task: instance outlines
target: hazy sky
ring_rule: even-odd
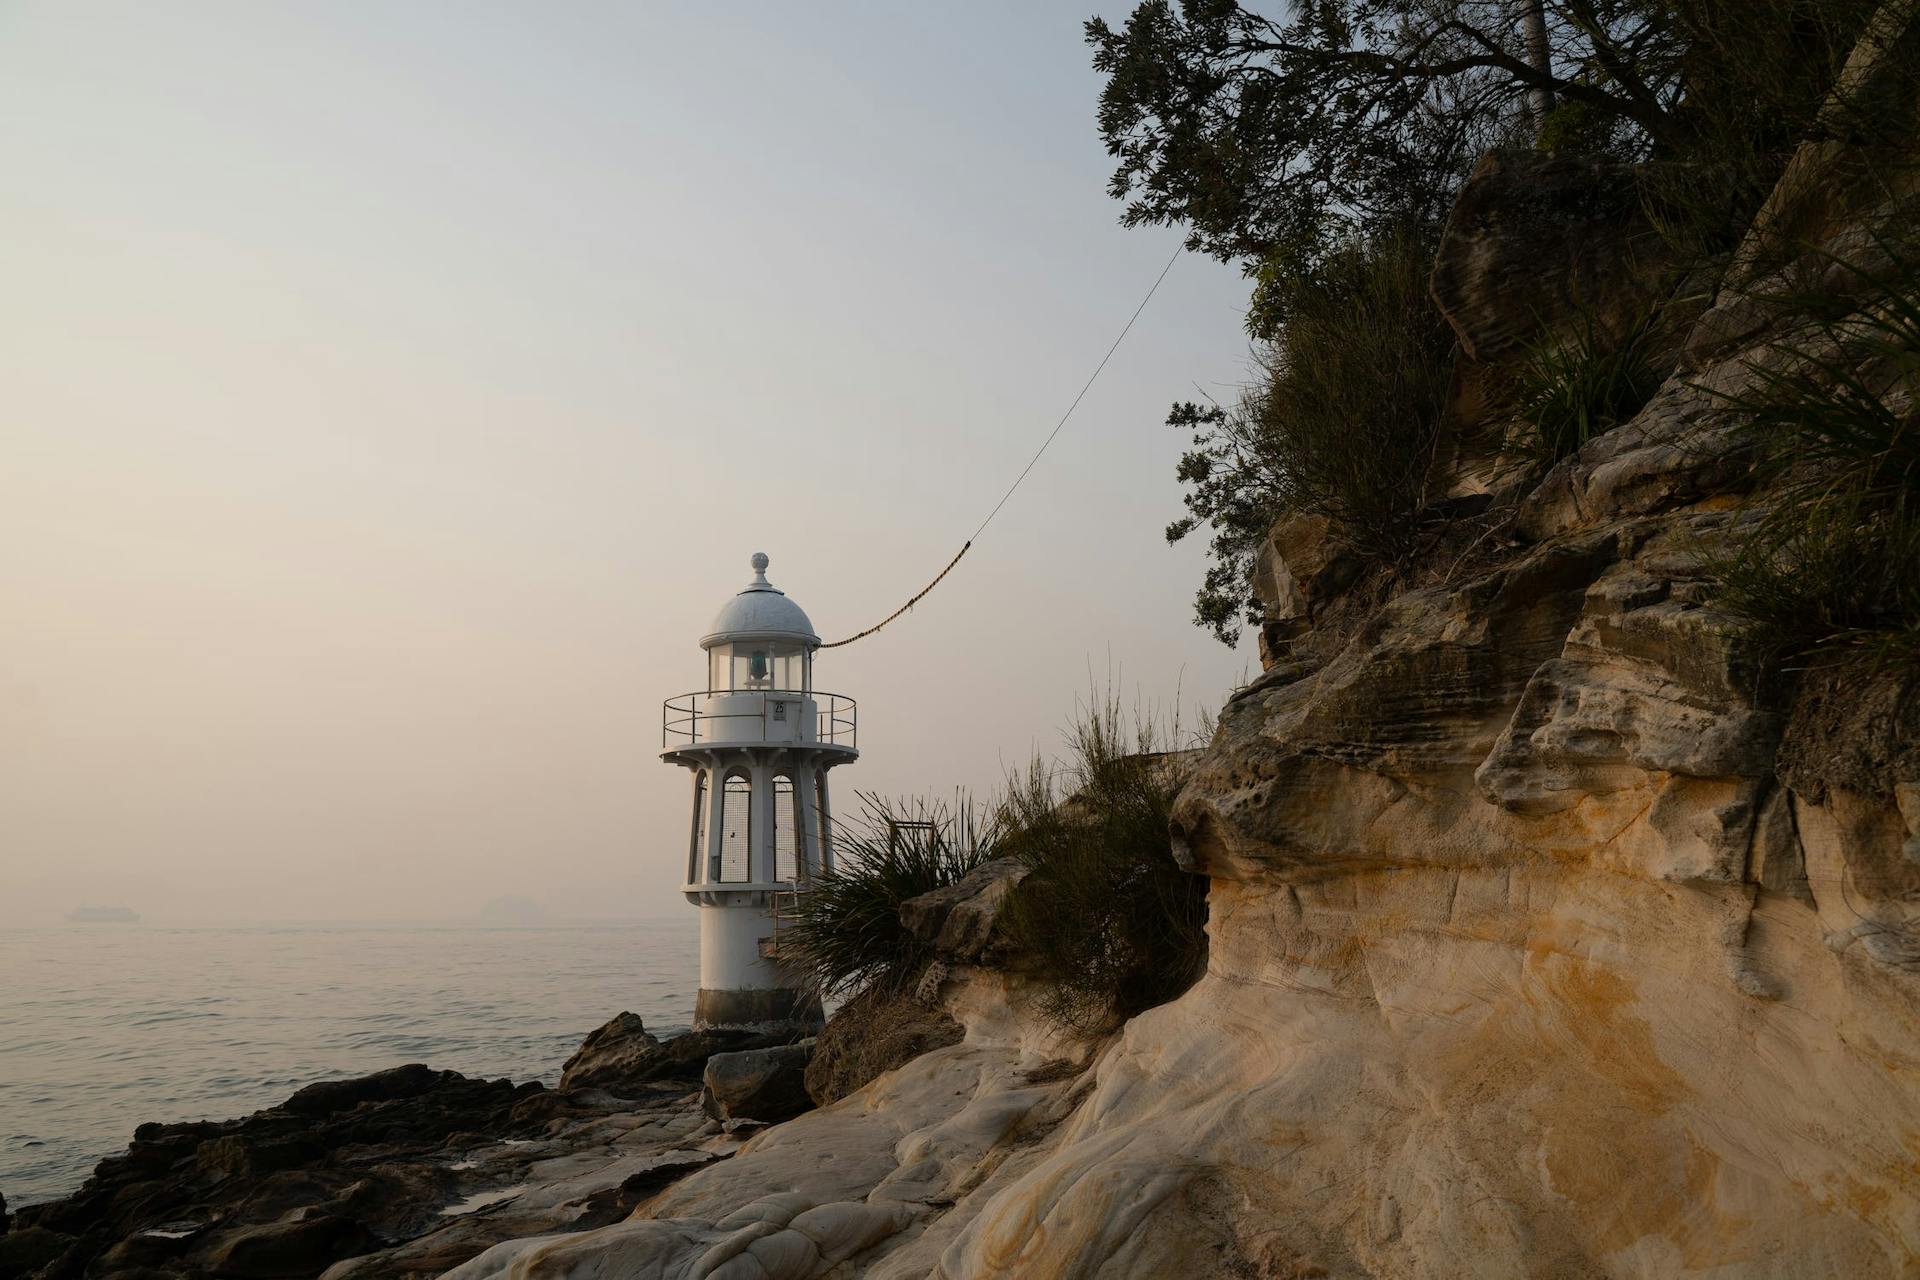
[[[757,551],[830,640],[877,621],[945,564],[1058,417],[1172,251],[1174,232],[1120,230],[1092,117],[1097,85],[1079,35],[1088,0],[985,4],[311,3],[0,0],[0,884],[0,923],[51,922],[79,902],[129,904],[155,921],[469,916],[494,895],[526,894],[561,916],[678,912],[690,784],[657,758],[661,699],[704,682],[698,639]],[[1162,541],[1180,507],[1167,402],[1242,381],[1244,284],[1232,270],[1186,255],[1053,449],[947,584],[881,636],[821,656],[816,682],[860,699],[862,760],[832,776],[842,810],[854,792],[985,791],[1036,747],[1049,751],[1090,679],[1118,667],[1127,693],[1215,705],[1252,664],[1188,622],[1203,549]]]

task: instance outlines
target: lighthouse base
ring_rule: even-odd
[[[816,994],[792,988],[730,990],[701,988],[697,994],[694,1021],[694,1030],[739,1029],[770,1031],[789,1028],[800,1034],[812,1034],[820,1029],[824,1021],[821,1003]]]

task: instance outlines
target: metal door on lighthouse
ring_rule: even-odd
[[[752,787],[750,778],[745,773],[733,772],[726,777],[723,792],[722,831],[718,881],[740,883],[750,880],[752,839]]]
[[[775,879],[784,883],[794,883],[801,878],[799,865],[800,853],[796,820],[797,800],[793,778],[787,773],[776,774],[773,780]]]

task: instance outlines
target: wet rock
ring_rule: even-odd
[[[255,1177],[276,1171],[297,1168],[315,1161],[323,1154],[312,1141],[298,1137],[260,1141],[237,1135],[230,1135],[201,1142],[195,1149],[194,1164],[199,1171],[217,1178],[240,1177]]]
[[[748,1120],[769,1123],[785,1120],[813,1106],[805,1085],[805,1072],[816,1043],[811,1039],[794,1044],[746,1051],[715,1054],[707,1060],[703,1078],[702,1105],[709,1116],[722,1121]]]
[[[407,1064],[353,1079],[317,1082],[301,1089],[284,1102],[281,1109],[294,1115],[321,1116],[351,1109],[365,1103],[416,1097],[459,1077],[456,1073],[435,1071],[422,1064]]]
[[[68,1258],[58,1264],[168,1274],[313,1275],[333,1259],[366,1249],[378,1235],[417,1232],[454,1193],[455,1180],[441,1165],[449,1136],[510,1133],[515,1103],[542,1092],[541,1086],[477,1080],[416,1065],[303,1088],[281,1105],[233,1121],[141,1125],[126,1154],[102,1161],[86,1184],[67,1199],[17,1210],[6,1249],[31,1254],[45,1267],[44,1248],[52,1238],[73,1238]]]
[[[621,1080],[621,1095],[594,1086],[548,1091],[536,1082],[481,1081],[417,1064],[306,1086],[282,1103],[234,1121],[142,1124],[125,1154],[102,1161],[84,1187],[64,1200],[17,1209],[0,1241],[0,1277],[110,1275],[119,1280],[336,1275],[364,1280],[425,1280],[512,1236],[590,1229],[620,1220],[682,1175],[730,1154],[736,1145],[687,1092],[715,1051],[764,1047],[767,1037],[712,1032],[658,1042],[628,1014],[609,1023],[573,1060]],[[765,1082],[759,1105],[773,1111],[783,1076]]]
[[[75,1237],[36,1225],[20,1226],[16,1223],[0,1240],[0,1276],[11,1277],[33,1275],[64,1255],[75,1243]]]

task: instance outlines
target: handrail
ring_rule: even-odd
[[[725,691],[699,690],[671,697],[663,701],[662,748],[709,743],[780,743],[788,740],[774,737],[766,729],[772,722],[771,702],[809,700],[815,705],[816,718],[813,737],[793,739],[798,745],[827,745],[857,749],[857,703],[845,695],[817,691],[771,690]],[[702,727],[714,720],[758,720],[763,726],[760,736],[715,738]],[[740,696],[746,692],[761,696],[758,711],[704,711],[705,700],[721,694]]]

